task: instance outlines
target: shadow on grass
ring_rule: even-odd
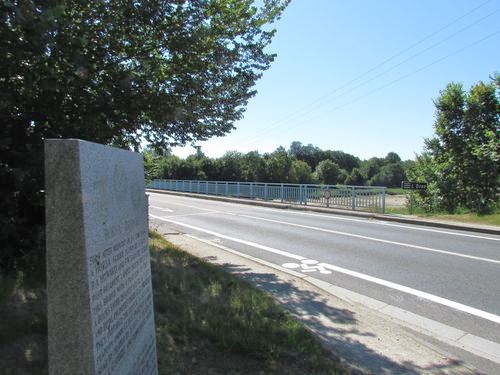
[[[165,374],[174,370],[179,373],[250,374],[284,373],[289,374],[327,374],[348,373],[333,354],[321,346],[310,332],[266,294],[222,269],[179,250],[167,243],[154,241],[152,248],[153,288],[155,296],[155,305],[160,368]]]
[[[462,366],[462,362],[449,359],[444,363],[438,363],[423,367],[409,360],[401,363],[396,362],[390,358],[374,351],[354,338],[363,336],[376,337],[372,332],[362,332],[357,329],[355,313],[346,309],[339,309],[331,307],[324,296],[316,292],[299,289],[291,283],[278,279],[274,273],[256,273],[243,266],[226,263],[222,268],[257,287],[271,294],[280,301],[282,306],[292,313],[297,319],[303,323],[321,339],[324,345],[346,361],[352,361],[348,366],[355,365],[350,373],[357,373],[356,368],[361,368],[377,374],[420,374],[425,373],[440,374],[457,373]],[[215,261],[216,257],[210,256],[205,259]],[[334,320],[333,326],[327,322]]]
[[[321,294],[299,289],[290,283],[279,280],[273,273],[256,273],[245,267],[233,264],[223,264],[223,270],[174,248],[163,241],[152,247],[152,262],[158,354],[161,374],[313,374],[362,373],[354,367],[342,365],[339,360],[317,342],[310,333],[268,298],[250,285],[252,284],[279,298],[284,307],[315,332],[334,353],[376,374],[389,374],[456,373],[461,362],[438,364],[423,368],[410,361],[397,363],[382,354],[374,352],[353,337],[374,336],[369,332],[360,332],[356,327],[356,316],[351,310],[332,308]],[[47,374],[47,337],[45,289],[43,285],[36,289],[16,291],[0,303],[0,374]],[[325,316],[334,321],[336,326],[326,324]],[[211,261],[216,261],[217,257],[206,257]],[[243,282],[229,274],[236,274]]]

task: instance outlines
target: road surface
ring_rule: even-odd
[[[277,209],[162,194],[150,193],[149,210],[151,223],[166,223],[174,230],[194,236],[304,274],[374,299],[424,318],[429,322],[438,322],[436,335],[460,340],[475,349],[475,355],[484,356],[489,363],[500,364],[500,236],[385,222],[337,215]]]

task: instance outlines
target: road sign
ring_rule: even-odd
[[[412,182],[402,181],[401,183],[401,187],[402,189],[421,190],[426,190],[427,188],[427,183],[416,182]]]
[[[324,192],[324,198],[328,200],[330,199],[332,195],[330,190],[329,189],[325,189]]]

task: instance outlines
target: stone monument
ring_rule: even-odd
[[[148,210],[144,187],[143,159],[140,154],[116,148],[74,139],[47,139],[45,143],[46,242],[47,254],[48,350],[50,374],[131,374],[158,374],[157,364],[153,302],[148,241]]]

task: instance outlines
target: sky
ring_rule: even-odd
[[[364,159],[384,156],[389,152],[397,152],[403,160],[412,159],[423,151],[424,139],[434,134],[435,108],[433,101],[449,82],[461,82],[466,90],[479,81],[488,81],[494,72],[500,72],[500,0],[347,0],[293,0],[274,26],[278,32],[267,51],[278,54],[276,59],[256,85],[257,94],[249,102],[243,119],[235,123],[236,129],[226,136],[198,143],[208,157],[219,157],[228,151],[248,152],[257,150],[262,153],[274,151],[279,146],[289,147],[293,141],[316,145],[322,149],[340,150]],[[175,155],[184,157],[195,152],[191,146],[173,149]]]

